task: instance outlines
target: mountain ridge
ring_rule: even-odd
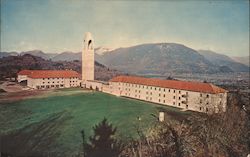
[[[116,69],[127,73],[138,74],[157,74],[164,75],[167,73],[211,73],[248,71],[249,67],[240,63],[229,57],[218,53],[207,50],[195,50],[186,46],[182,44],[174,43],[147,43],[145,44],[137,45],[129,47],[125,47],[114,49],[99,47],[95,49],[95,60],[104,65],[112,69]],[[57,61],[68,61],[81,60],[81,52],[75,52],[67,51],[57,54],[53,53],[48,55],[42,51],[38,50],[33,51],[28,51],[19,53],[12,53],[12,55],[17,55],[30,54],[41,57],[48,60]],[[0,51],[0,58],[2,58],[1,56],[6,57],[6,51],[3,55]]]

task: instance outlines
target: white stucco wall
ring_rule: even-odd
[[[27,75],[18,75],[17,79],[18,81],[19,82],[27,80]]]
[[[217,94],[205,93],[191,91],[175,89],[163,88],[159,87],[142,85],[126,83],[113,82],[109,82],[109,87],[105,87],[103,88],[107,91],[105,92],[108,93],[118,96],[122,96],[137,99],[161,104],[175,107],[187,110],[202,112],[212,113],[226,110],[227,98],[227,93],[221,93]]]
[[[75,77],[69,78],[40,78],[36,79],[30,78],[28,76],[27,82],[27,86],[31,88],[38,89],[55,88],[63,88],[76,87],[80,86],[80,81],[79,79]]]

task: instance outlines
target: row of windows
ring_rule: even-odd
[[[47,80],[45,79],[51,80],[55,80],[55,79],[59,80],[60,79],[65,79],[63,78],[43,78],[43,80]],[[76,77],[70,77],[72,78],[68,78],[71,79],[79,79]]]
[[[46,85],[36,86],[37,90],[38,89],[51,88],[55,88],[53,87],[59,88],[60,87],[64,87],[64,85],[62,84],[60,85],[48,85],[44,86]]]
[[[70,83],[73,83],[78,81],[70,81]],[[56,83],[54,81],[51,83]],[[50,82],[48,82],[46,83],[50,84]],[[58,80],[57,83],[60,83]],[[60,82],[63,83],[63,81]],[[45,84],[45,82],[42,83]]]
[[[162,88],[165,93],[166,89],[164,88],[157,87],[148,86],[133,84],[125,83],[118,83],[120,84],[118,85],[125,84],[125,86],[143,88],[143,90],[145,86],[146,89],[152,89],[157,90],[157,88],[158,88],[158,89],[160,92]],[[204,95],[206,95],[206,98],[209,98],[209,94],[205,94]],[[176,90],[172,89],[174,94],[175,92],[176,94]],[[203,95],[202,93],[200,93],[200,97],[203,97]],[[130,89],[128,88],[126,88],[124,89],[130,91]],[[168,92],[171,92],[171,89],[168,89]],[[179,89],[178,93],[181,94],[181,92]],[[186,92],[186,95],[188,95],[188,92]],[[140,90],[138,90],[139,94],[140,92]],[[137,92],[137,91],[136,89],[135,92]]]
[[[165,93],[166,89],[164,88],[156,87],[148,86],[133,84],[125,83],[119,83],[119,85],[123,85],[124,84],[125,86],[132,87],[136,87],[144,89],[145,87],[145,89],[149,89],[153,90],[151,89],[157,90],[157,88],[160,92],[162,88]],[[171,89],[168,89],[169,92],[171,92]],[[173,90],[174,94],[176,91],[177,90]],[[181,91],[179,91],[179,94],[181,94]]]

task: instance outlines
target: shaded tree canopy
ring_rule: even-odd
[[[122,146],[120,142],[114,138],[114,136],[116,132],[116,127],[113,127],[111,123],[110,125],[105,117],[100,123],[93,127],[94,133],[94,135],[89,137],[89,143],[86,142],[83,142],[84,154],[85,157],[118,157],[122,149]],[[82,130],[82,134],[83,140],[84,141],[84,133]]]

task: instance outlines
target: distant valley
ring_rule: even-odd
[[[174,73],[193,73],[210,74],[219,73],[242,72],[248,72],[250,67],[242,63],[240,63],[240,59],[233,58],[214,52],[206,50],[195,50],[180,44],[172,43],[156,43],[154,44],[145,44],[124,48],[119,48],[114,50],[107,48],[99,47],[95,49],[95,58],[97,62],[106,66],[106,67],[127,73],[143,75],[151,74],[154,75],[168,75]],[[29,54],[40,57],[46,60],[50,60],[55,62],[64,61],[72,61],[81,60],[81,52],[73,53],[75,52],[63,52],[58,54],[54,53],[45,53],[39,50],[33,50],[35,51],[20,52],[22,53],[12,52],[0,52],[0,58],[11,56],[16,56],[20,55]],[[245,59],[243,63],[246,63]]]

